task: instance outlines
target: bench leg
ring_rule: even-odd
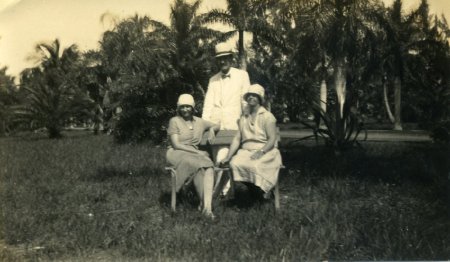
[[[223,189],[224,185],[224,180],[226,180],[223,176],[223,172],[225,172],[221,169],[216,169],[215,172],[215,183],[213,191],[213,199],[217,198],[220,194],[222,189]]]
[[[231,169],[227,172],[229,172],[229,180],[230,186],[228,194],[230,198],[230,199],[234,199],[235,197],[235,188],[236,190],[235,182],[232,170]]]
[[[171,170],[171,180],[172,184],[171,197],[171,207],[173,212],[177,211],[176,210],[176,172],[173,170]]]
[[[278,180],[276,184],[275,183],[274,192],[275,207],[276,211],[279,211],[280,207],[280,200],[279,189],[279,185]]]

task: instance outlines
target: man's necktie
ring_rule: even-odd
[[[226,74],[222,74],[222,79],[229,78],[230,78],[230,73]]]

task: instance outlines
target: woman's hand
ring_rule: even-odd
[[[213,128],[210,128],[208,133],[208,137],[207,139],[209,144],[213,144],[215,139],[215,132]]]
[[[253,154],[252,154],[250,158],[253,160],[256,160],[260,158],[264,155],[264,151],[263,150],[259,150],[257,151]]]
[[[219,162],[219,167],[227,166],[229,163],[231,159],[228,157],[225,158]]]

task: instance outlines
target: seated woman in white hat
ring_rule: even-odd
[[[177,191],[185,184],[193,182],[201,202],[200,203],[203,208],[202,212],[207,216],[213,218],[212,207],[212,199],[214,179],[214,165],[207,152],[197,149],[200,143],[204,132],[209,129],[209,138],[213,138],[215,133],[219,128],[219,126],[210,122],[197,117],[193,115],[195,103],[193,97],[188,94],[183,94],[179,96],[177,107],[177,115],[170,119],[167,131],[170,140],[170,144],[166,156],[167,162],[176,169],[177,179],[177,183],[176,187]]]
[[[234,138],[232,142],[227,157],[220,163],[225,164],[229,161],[233,174],[234,181],[249,182],[254,184],[267,193],[274,187],[277,181],[279,170],[282,164],[281,156],[276,144],[277,137],[276,128],[276,120],[272,113],[266,110],[262,105],[264,101],[264,88],[257,84],[250,86],[248,92],[244,95],[248,108],[248,113],[241,116],[239,120],[239,131]]]

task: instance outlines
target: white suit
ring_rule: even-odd
[[[250,85],[249,77],[247,72],[242,70],[231,67],[229,72],[226,77],[220,72],[210,78],[209,84],[204,103],[202,119],[220,124],[220,130],[237,130],[238,128],[237,122],[242,114],[242,109],[246,106],[246,102],[243,99],[243,95],[247,92]]]
[[[238,121],[247,104],[243,99],[243,95],[248,91],[250,84],[248,73],[245,71],[231,67],[228,74],[224,75],[221,71],[210,78],[207,92],[204,103],[202,118],[220,125],[220,130],[238,130]],[[229,146],[213,147],[213,157],[216,164],[220,163],[227,155],[229,150]],[[220,171],[217,175],[216,188],[222,175]],[[228,190],[230,185],[229,182],[222,192],[224,195]]]

